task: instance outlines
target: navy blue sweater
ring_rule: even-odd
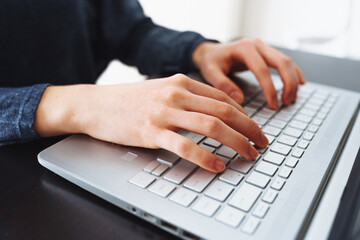
[[[154,77],[164,76],[179,72],[188,72],[195,69],[190,56],[197,45],[206,40],[199,34],[192,32],[180,32],[168,29],[154,24],[151,19],[145,16],[137,0],[0,0],[0,146],[13,143],[23,142],[38,138],[32,127],[34,122],[36,108],[46,87],[50,84],[57,85],[84,83],[94,83],[98,77],[112,59],[118,59],[129,65],[137,66],[141,73]]]

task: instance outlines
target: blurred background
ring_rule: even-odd
[[[258,38],[271,45],[337,57],[342,58],[360,59],[360,0],[236,0],[171,0],[140,0],[146,14],[152,18],[155,23],[181,31],[188,30],[199,32],[205,37],[218,40],[222,42],[229,42],[243,37]],[[118,61],[114,61],[109,64],[107,70],[99,77],[98,84],[108,84],[143,81],[146,77],[139,74],[136,68],[125,66]]]

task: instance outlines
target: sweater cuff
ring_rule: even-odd
[[[23,102],[19,110],[18,127],[20,135],[20,139],[25,142],[31,140],[40,138],[33,129],[33,125],[35,121],[35,116],[36,110],[41,99],[42,95],[45,90],[50,84],[38,84],[31,86],[30,91],[27,91],[25,97],[24,95]]]

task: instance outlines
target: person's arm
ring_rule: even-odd
[[[105,86],[89,85],[51,86],[46,89],[37,108],[34,129],[40,136],[45,137],[70,133],[83,133],[98,139],[124,145],[151,148],[162,148],[174,152],[179,156],[195,163],[208,170],[216,172],[222,171],[225,167],[224,163],[215,155],[205,150],[190,140],[177,133],[178,129],[184,129],[210,137],[230,147],[249,160],[255,159],[258,153],[248,140],[249,139],[260,147],[264,147],[269,143],[257,124],[248,117],[242,107],[223,92],[207,85],[194,81],[183,75],[178,74],[171,77],[138,83]]]
[[[1,108],[0,117],[0,146],[5,145],[24,142],[39,138],[33,129],[33,125],[35,117],[35,112],[44,90],[49,84],[38,84],[33,86],[14,88],[0,88],[0,110]]]

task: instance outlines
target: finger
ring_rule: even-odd
[[[252,44],[247,44],[242,48],[237,48],[233,53],[233,58],[240,62],[244,62],[247,67],[252,71],[258,80],[262,89],[263,89],[264,95],[270,107],[274,109],[278,108],[277,94],[271,78],[271,74],[267,65],[261,56],[256,49]]]
[[[158,144],[160,147],[175,153],[182,158],[190,161],[194,163],[207,170],[214,172],[220,172],[224,170],[225,166],[224,162],[213,154],[205,150],[200,147],[195,143],[188,138],[184,137],[179,134],[169,130],[164,130],[159,135],[159,140]]]
[[[286,105],[290,104],[296,100],[296,96],[298,85],[300,81],[296,68],[296,66],[291,59],[279,51],[265,44],[260,40],[255,41],[255,45],[259,52],[264,58],[268,65],[272,66],[272,67],[276,68],[284,84],[283,92],[282,97],[282,102]]]
[[[300,85],[301,83],[302,85],[306,83],[305,77],[304,76],[300,68],[296,65],[296,71],[298,75],[300,81]]]
[[[244,95],[241,89],[230,79],[224,74],[218,66],[210,66],[206,69],[207,70],[202,72],[202,73],[206,80],[210,83],[216,88],[226,93],[227,94],[238,103],[242,103],[244,99]]]
[[[258,154],[256,150],[243,135],[233,129],[227,125],[218,118],[213,116],[211,116],[196,112],[187,112],[179,111],[173,116],[177,118],[174,122],[176,127],[178,127],[203,135],[207,136],[216,140],[226,145],[233,149],[244,157],[249,160],[255,159]]]
[[[236,102],[230,97],[227,94],[220,90],[203,83],[187,78],[188,80],[181,83],[185,89],[194,94],[199,95],[206,97],[215,99],[220,101],[225,102],[233,106],[240,111],[245,114],[246,114],[245,110]]]
[[[267,139],[260,128],[252,119],[245,115],[230,104],[213,99],[197,95],[192,94],[193,96],[186,97],[183,102],[185,110],[189,111],[202,113],[207,115],[216,117],[226,124],[252,141],[258,146],[262,148],[266,147],[268,143]]]

